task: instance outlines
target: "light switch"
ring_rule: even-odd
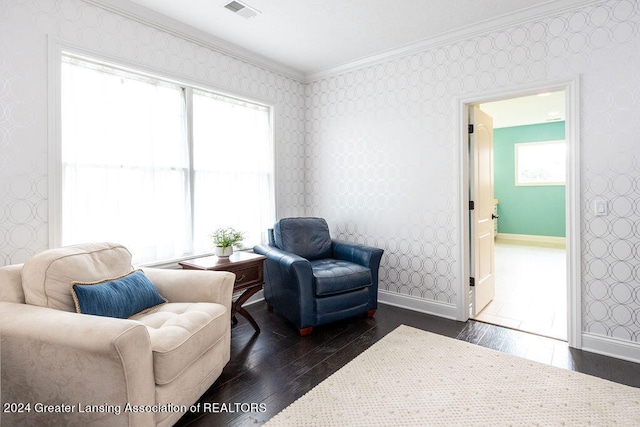
[[[606,200],[595,200],[593,203],[594,214],[597,216],[604,216],[608,215],[608,205]]]

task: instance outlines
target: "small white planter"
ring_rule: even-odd
[[[227,258],[233,254],[233,246],[231,246],[224,248],[219,246],[215,246],[217,247],[214,247],[214,254],[219,257],[222,258]]]

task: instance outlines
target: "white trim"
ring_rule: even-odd
[[[206,81],[198,79],[185,75],[173,73],[164,69],[138,63],[119,56],[106,54],[96,50],[86,48],[64,40],[49,36],[49,50],[50,61],[58,56],[58,64],[51,64],[54,66],[60,67],[60,55],[64,52],[92,61],[103,62],[121,69],[137,74],[141,74],[145,75],[179,85],[185,86],[190,86],[194,88],[217,93],[218,94],[243,101],[260,104],[266,107],[274,108],[277,102],[274,98],[256,96],[256,94],[222,86]]]
[[[62,192],[61,194],[62,181],[60,165],[61,165],[61,130],[60,126],[61,120],[61,58],[62,50],[57,40],[49,35],[48,40],[48,117],[48,230],[48,248],[58,248],[61,244],[61,228],[62,218],[60,217]]]
[[[566,241],[567,247],[568,343],[571,347],[580,348],[582,344],[581,323],[581,282],[580,255],[581,251],[580,230],[580,177],[579,108],[578,97],[579,75],[564,79],[545,81],[517,87],[479,93],[458,99],[457,149],[459,158],[460,194],[458,195],[460,211],[458,222],[462,234],[458,238],[459,255],[461,262],[459,272],[460,278],[457,291],[457,320],[466,321],[469,317],[469,283],[470,271],[469,262],[470,254],[468,209],[469,195],[469,179],[468,175],[469,162],[467,150],[468,132],[468,106],[498,100],[531,95],[536,93],[561,90],[565,91],[566,106],[565,137],[568,152],[567,161],[566,205],[567,236]]]
[[[457,290],[457,320],[466,322],[469,318],[471,309],[470,284],[470,238],[471,232],[469,212],[470,191],[469,172],[469,134],[468,130],[469,124],[469,102],[461,99],[458,99],[458,117],[456,129],[456,139],[455,150],[459,152],[456,154],[459,159],[459,166],[458,175],[460,178],[458,195],[458,206],[460,210],[458,226],[459,234],[456,236],[458,241],[460,266],[459,271],[459,280]]]
[[[567,272],[568,288],[567,292],[568,310],[568,345],[577,348],[582,348],[582,289],[581,282],[582,278],[581,271],[581,189],[580,166],[580,123],[579,94],[580,78],[577,74],[573,79],[566,82],[565,89],[566,93],[565,98],[566,102],[565,137],[567,144],[567,178],[565,194],[566,199],[565,203],[567,223],[566,227],[567,249]]]
[[[138,64],[122,58],[108,55],[72,44],[48,35],[48,178],[48,226],[49,248],[61,247],[62,225],[61,213],[62,209],[61,145],[61,71],[62,57],[64,53],[89,61],[101,62],[122,70],[168,82],[186,88],[186,102],[190,104],[192,100],[192,90],[196,89],[262,106],[268,110],[269,122],[269,149],[271,153],[272,168],[269,197],[273,208],[270,215],[274,221],[277,213],[276,163],[275,127],[276,101],[272,99],[262,99],[252,94],[218,87],[210,83],[171,73],[164,70]],[[191,157],[193,149],[192,126],[188,126],[188,136],[189,156]],[[175,260],[164,260],[159,265],[171,268]],[[193,174],[193,163],[191,158],[188,166]],[[188,114],[188,121],[192,122],[191,114]]]
[[[378,302],[385,304],[445,318],[449,319],[456,320],[457,316],[457,309],[455,305],[415,297],[382,290],[378,290]]]
[[[498,233],[496,236],[496,240],[508,241],[513,242],[521,242],[527,244],[531,244],[538,243],[546,245],[562,246],[566,246],[566,237],[548,236],[533,235],[529,235],[506,233]]]
[[[297,70],[259,54],[217,37],[147,8],[129,1],[107,0],[81,0],[87,3],[175,36],[190,42],[235,58],[295,80],[299,82],[303,82],[304,74]]]
[[[555,0],[537,4],[521,10],[485,20],[456,30],[446,32],[390,50],[371,55],[328,69],[305,73],[255,52],[247,49],[142,6],[129,1],[115,0],[81,0],[87,3],[202,46],[293,79],[301,83],[309,83],[375,64],[458,41],[516,25],[577,9],[601,2],[603,0],[584,0],[575,5],[575,0]]]
[[[309,73],[304,76],[304,83],[310,83],[324,79],[405,56],[446,45],[462,40],[478,36],[509,27],[548,17],[552,14],[558,14],[583,8],[592,4],[599,3],[603,0],[586,0],[577,5],[571,0],[555,0],[532,6],[527,8],[475,23],[469,26],[443,33],[384,52],[364,57],[354,61],[324,70]]]
[[[640,363],[640,343],[588,333],[584,333],[582,336],[582,350],[633,362]]]
[[[250,297],[242,306],[245,307],[259,302],[264,300],[264,290],[260,290]]]

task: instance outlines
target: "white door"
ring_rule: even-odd
[[[473,203],[473,208],[470,212],[471,230],[471,255],[472,264],[471,268],[474,286],[473,316],[477,314],[495,297],[494,254],[494,212],[493,205],[494,201],[493,184],[493,118],[480,110],[478,106],[470,108],[470,124],[473,124],[473,132],[469,133],[470,139],[471,171],[470,176],[473,181],[470,186],[470,199]]]

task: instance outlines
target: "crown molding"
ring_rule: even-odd
[[[514,25],[522,24],[546,17],[552,14],[558,14],[580,9],[591,5],[604,2],[601,0],[585,0],[578,4],[571,0],[552,0],[544,3],[492,18],[458,29],[439,34],[401,47],[367,56],[357,60],[321,71],[306,74],[302,83],[310,83],[401,57],[446,45],[458,41],[479,36],[510,27]]]
[[[127,0],[81,0],[87,3],[175,36],[198,45],[208,48],[270,71],[274,72],[302,83],[305,78],[305,74],[295,69],[263,56],[258,53],[245,49],[230,42],[185,24],[179,21]]]
[[[552,0],[517,11],[492,18],[461,28],[436,35],[393,49],[366,56],[350,62],[315,72],[305,73],[200,30],[169,17],[127,0],[81,0],[87,3],[120,15],[202,46],[279,74],[302,83],[310,83],[401,57],[453,43],[461,40],[479,36],[520,24],[582,8],[605,1],[603,0],[584,0],[576,4],[574,0]]]

